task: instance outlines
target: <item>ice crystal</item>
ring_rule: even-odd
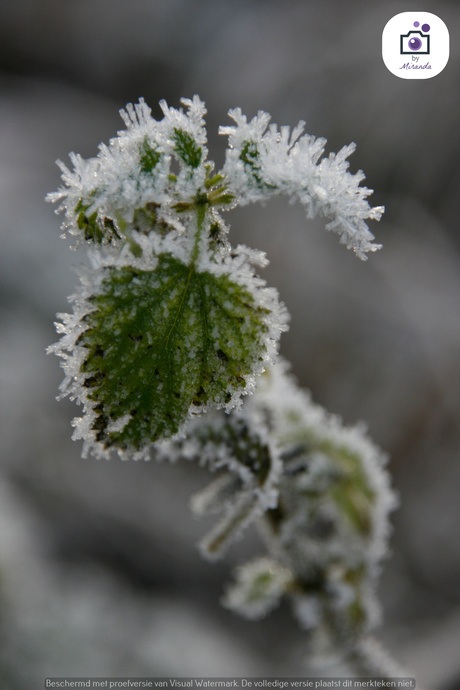
[[[373,190],[359,186],[365,175],[360,171],[353,176],[348,170],[349,165],[347,158],[355,149],[354,143],[342,148],[338,153],[323,157],[326,141],[303,133],[305,124],[301,121],[291,132],[288,126],[279,127],[270,123],[270,115],[261,111],[249,122],[239,107],[228,112],[236,124],[220,128],[220,133],[228,135],[229,141],[224,170],[230,188],[241,203],[260,201],[279,194],[286,194],[293,200],[298,200],[306,209],[308,217],[323,216],[330,220],[325,227],[340,234],[341,242],[354,250],[360,259],[366,259],[366,252],[375,251],[382,246],[373,243],[374,236],[368,229],[365,219],[379,220],[384,210],[382,206],[371,208],[366,200]]]
[[[60,202],[59,210],[64,210],[66,214],[64,229],[81,239],[97,243],[105,243],[122,239],[130,229],[142,229],[145,225],[148,231],[156,230],[164,233],[174,227],[183,229],[174,207],[177,203],[191,202],[198,191],[204,187],[207,170],[206,134],[203,117],[206,111],[203,103],[196,95],[192,100],[183,98],[182,102],[188,109],[188,113],[168,107],[164,100],[160,104],[165,117],[157,122],[151,115],[151,110],[142,98],[136,106],[130,104],[120,112],[127,127],[107,144],[100,144],[98,156],[85,161],[78,154],[70,153],[73,171],[59,160],[64,186],[48,196],[49,201]],[[181,170],[178,175],[172,174],[171,163],[175,158]]]

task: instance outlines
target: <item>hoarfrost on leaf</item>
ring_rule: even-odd
[[[208,155],[204,104],[196,95],[176,109],[161,101],[163,119],[156,121],[144,100],[119,111],[126,127],[89,159],[70,153],[71,169],[59,161],[63,185],[48,197],[64,214],[63,231],[90,247],[90,268],[80,270],[80,287],[71,298],[72,313],[58,315],[59,342],[48,349],[60,357],[65,376],[59,391],[83,406],[83,415],[73,420],[74,438],[83,440],[83,453],[108,458],[115,450],[122,459],[149,459],[152,446],[158,457],[194,459],[214,473],[214,479],[191,499],[195,514],[219,514],[217,522],[201,543],[202,552],[210,559],[219,558],[250,524],[258,525],[268,553],[240,567],[224,599],[225,605],[251,619],[262,618],[286,596],[303,628],[325,635],[334,646],[358,650],[366,632],[376,623],[378,612],[375,588],[389,533],[388,513],[395,505],[382,452],[372,444],[361,426],[344,428],[340,420],[312,403],[308,394],[298,388],[283,361],[275,362],[281,333],[287,329],[288,313],[274,288],[269,288],[255,272],[268,264],[265,254],[242,245],[232,247],[221,212],[254,201],[262,202],[281,194],[302,204],[308,217],[325,217],[327,227],[362,259],[378,248],[366,220],[379,220],[384,209],[366,202],[372,191],[361,185],[364,173],[350,174],[348,159],[356,147],[353,143],[325,157],[325,140],[305,133],[302,121],[293,130],[270,123],[270,116],[261,110],[250,122],[238,107],[228,112],[235,124],[219,128],[229,141],[223,169],[216,173]]]
[[[389,533],[389,514],[396,506],[395,496],[390,487],[389,476],[385,470],[386,456],[368,438],[362,425],[344,427],[338,417],[328,414],[319,406],[312,403],[308,393],[298,388],[284,361],[280,361],[263,376],[255,394],[247,404],[258,412],[251,412],[269,418],[272,442],[277,445],[283,464],[283,471],[278,485],[279,493],[278,507],[265,515],[265,533],[271,554],[277,554],[280,564],[294,573],[290,595],[296,612],[303,618],[304,600],[314,596],[321,604],[320,608],[323,625],[334,628],[337,636],[345,632],[352,639],[357,639],[365,631],[374,627],[378,619],[376,587],[382,559],[386,553]]]
[[[385,208],[381,206],[371,208],[366,200],[373,190],[359,186],[365,175],[360,171],[353,176],[348,170],[349,164],[347,159],[355,149],[355,143],[344,147],[338,153],[323,157],[326,141],[303,133],[305,122],[300,122],[292,132],[286,126],[279,128],[273,124],[269,125],[270,115],[261,111],[249,122],[239,108],[228,111],[236,126],[220,127],[220,134],[228,135],[229,141],[224,168],[229,187],[243,204],[255,201],[263,201],[275,195],[284,194],[301,203],[305,207],[308,217],[322,216],[330,220],[325,227],[339,234],[342,243],[353,249],[359,258],[366,260],[366,252],[378,250],[382,246],[373,243],[374,237],[366,224],[365,219],[379,220]]]
[[[189,421],[181,439],[163,442],[159,449],[164,457],[196,459],[217,474],[216,478],[192,498],[192,507],[196,513],[224,513],[201,543],[202,553],[215,560],[252,522],[257,525],[266,544],[267,555],[240,567],[224,598],[224,605],[249,618],[262,618],[285,597],[290,601],[301,626],[311,631],[327,633],[333,644],[354,646],[379,620],[376,586],[389,535],[389,513],[397,505],[385,469],[386,457],[368,438],[363,426],[344,427],[339,419],[312,403],[308,393],[300,389],[288,372],[287,364],[281,360],[261,377],[253,395],[247,399],[242,410],[226,413],[216,412]]]
[[[212,513],[224,513],[222,517],[211,531],[201,542],[202,553],[211,560],[221,556],[231,543],[242,534],[245,529],[268,510],[276,507],[278,498],[278,481],[283,467],[276,447],[273,443],[263,420],[249,417],[245,408],[230,414],[211,413],[190,420],[184,430],[183,438],[157,444],[157,451],[163,456],[173,460],[178,457],[193,458],[219,476],[192,498],[192,508],[197,514]]]
[[[226,607],[251,620],[257,620],[262,618],[279,604],[282,597],[289,588],[292,580],[292,574],[288,569],[281,567],[276,561],[263,557],[239,567],[235,573],[236,579],[234,583],[228,587],[222,603]]]
[[[249,287],[234,282],[231,273],[225,267],[213,273],[199,269],[195,263],[186,263],[168,254],[160,254],[143,263],[118,262],[85,274],[85,283],[74,301],[77,307],[74,315],[64,315],[64,337],[54,349],[62,358],[67,377],[61,391],[83,404],[85,424],[78,420],[76,437],[81,438],[85,429],[85,453],[89,448],[95,455],[108,457],[112,448],[118,450],[122,457],[145,455],[147,448],[160,439],[170,437],[178,433],[189,416],[201,413],[210,407],[230,409],[238,404],[241,396],[253,390],[255,378],[275,356],[277,339],[284,322],[284,309],[271,292],[269,302],[260,280]],[[147,241],[143,241],[143,254],[146,258]]]
[[[339,419],[311,402],[308,393],[300,389],[287,371],[287,364],[282,360],[262,376],[254,393],[246,402],[242,411],[197,418],[187,425],[185,439],[162,447],[165,455],[195,457],[219,473],[216,479],[195,497],[194,506],[199,513],[224,511],[224,515],[203,542],[202,547],[208,557],[217,557],[250,522],[256,522],[267,545],[267,557],[241,567],[224,600],[226,605],[249,618],[260,618],[275,606],[283,595],[289,598],[303,628],[327,629],[334,640],[342,643],[344,634],[351,642],[373,628],[378,620],[376,586],[389,535],[389,513],[397,505],[385,469],[386,457],[368,438],[362,426],[344,427]],[[256,485],[265,474],[271,478],[261,491]],[[251,461],[253,449],[258,449],[257,474]]]
[[[93,270],[82,275],[82,288],[73,298],[74,310],[58,327],[63,339],[51,349],[62,357],[66,378],[60,390],[83,404],[84,418],[75,421],[75,438],[85,439],[84,450],[107,456],[113,447],[124,457],[145,457],[149,445],[180,432],[188,416],[218,407],[228,410],[240,404],[240,396],[253,391],[256,379],[275,358],[280,335],[287,327],[288,315],[274,288],[268,288],[254,270],[267,264],[265,255],[241,245],[233,248],[227,240],[228,230],[219,212],[238,203],[264,199],[280,193],[299,199],[310,215],[320,214],[330,219],[327,227],[340,233],[341,239],[361,257],[374,248],[364,219],[381,217],[382,208],[371,209],[365,200],[370,191],[360,186],[363,174],[349,175],[347,158],[355,145],[346,146],[336,155],[323,158],[325,141],[304,133],[303,121],[293,129],[270,124],[270,115],[261,111],[249,122],[238,107],[229,113],[236,125],[219,130],[230,138],[223,170],[214,174],[214,163],[208,159],[204,103],[196,96],[181,101],[184,108],[175,109],[161,100],[162,120],[155,120],[143,99],[120,112],[126,127],[106,144],[101,144],[97,156],[86,161],[76,154],[70,154],[73,171],[60,162],[63,186],[49,197],[65,214],[63,229],[93,247]]]

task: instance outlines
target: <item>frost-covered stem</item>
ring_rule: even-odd
[[[200,242],[205,222],[208,206],[208,200],[206,194],[197,194],[196,202],[196,218],[197,230],[195,236],[193,248],[191,256],[191,264],[194,265],[198,259],[200,247]]]

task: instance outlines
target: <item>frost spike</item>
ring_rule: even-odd
[[[229,110],[229,116],[236,122],[234,126],[221,127],[219,132],[230,137],[224,168],[229,187],[242,204],[264,200],[284,193],[293,200],[298,200],[305,207],[308,217],[323,216],[330,221],[325,227],[340,234],[342,244],[353,249],[360,259],[365,260],[367,252],[379,249],[381,245],[373,244],[374,237],[368,228],[365,219],[379,220],[384,210],[382,206],[371,208],[366,200],[372,190],[359,186],[364,177],[362,170],[353,175],[348,172],[348,157],[356,148],[354,143],[343,147],[338,153],[323,157],[326,140],[303,134],[304,122],[299,122],[290,135],[290,129],[284,126],[279,129],[273,124],[269,124],[270,116],[261,110],[249,123],[240,108]]]

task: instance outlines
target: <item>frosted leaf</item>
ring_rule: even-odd
[[[224,516],[201,541],[199,545],[201,553],[207,559],[213,561],[222,557],[232,542],[242,537],[244,531],[262,512],[259,504],[252,500],[247,493],[242,493],[239,497],[237,501],[228,506]]]
[[[226,604],[248,618],[262,617],[286,594],[302,627],[311,630],[328,630],[336,640],[354,640],[378,622],[379,611],[375,592],[381,561],[386,552],[389,529],[388,514],[397,505],[385,467],[386,457],[368,438],[362,426],[344,427],[340,419],[312,403],[308,393],[300,389],[288,374],[286,362],[280,361],[262,376],[253,395],[245,401],[243,408],[227,415],[219,412],[189,421],[184,430],[184,438],[162,444],[162,454],[174,459],[181,456],[198,460],[218,474],[216,479],[193,497],[192,506],[198,514],[224,512],[223,517],[200,544],[203,554],[214,559],[254,521],[265,539],[269,567],[289,575],[283,583],[270,579],[262,566],[265,560],[244,566],[227,592]]]
[[[239,107],[229,111],[229,115],[237,123],[237,127],[220,127],[219,134],[229,134],[229,147],[226,153],[226,163],[224,167],[224,171],[230,183],[231,187],[238,199],[239,203],[264,200],[272,188],[262,167],[263,163],[261,147],[263,139],[263,134],[267,127],[270,119],[268,114],[260,111],[256,117],[249,123]]]
[[[184,253],[179,258],[169,253],[161,253],[147,261],[148,241],[143,240],[143,258],[136,261],[128,253],[124,260],[108,259],[104,265],[84,274],[81,292],[72,300],[76,303],[74,314],[63,315],[63,340],[52,349],[63,358],[63,366],[67,375],[61,390],[84,405],[84,417],[76,422],[75,438],[85,438],[85,452],[89,450],[99,456],[108,456],[113,447],[124,457],[138,457],[158,439],[170,437],[179,432],[189,416],[201,413],[211,407],[230,409],[239,403],[240,396],[252,391],[256,377],[273,358],[283,318],[284,308],[271,297],[271,312],[260,280],[248,285],[234,281],[226,263],[215,273],[200,268]]]
[[[219,475],[210,484],[192,497],[192,508],[197,514],[223,512],[224,516],[201,542],[200,546],[203,554],[211,560],[220,557],[233,540],[239,537],[247,526],[262,515],[265,511],[276,507],[278,496],[277,486],[282,467],[277,449],[272,443],[262,421],[249,417],[242,412],[229,414],[209,413],[203,417],[191,420],[184,429],[184,437],[157,445],[157,450],[163,457],[195,459]]]
[[[223,511],[223,517],[201,542],[201,550],[209,558],[218,558],[252,521],[259,526],[267,544],[268,558],[281,572],[289,573],[287,587],[255,593],[258,570],[244,567],[227,593],[227,605],[248,618],[262,617],[285,594],[290,598],[301,625],[308,629],[328,629],[335,635],[355,639],[376,624],[379,614],[375,591],[381,561],[386,552],[389,529],[388,515],[396,503],[385,468],[386,457],[368,438],[362,426],[344,427],[339,419],[312,403],[308,393],[301,390],[287,373],[287,366],[282,360],[262,376],[253,395],[246,400],[242,409],[227,415],[218,412],[190,421],[184,429],[184,438],[162,444],[162,454],[174,459],[181,456],[198,460],[218,474],[216,479],[193,497],[192,506],[198,514]],[[261,576],[261,580],[269,585],[272,581]]]
[[[280,362],[262,377],[256,393],[248,402],[249,414],[270,418],[270,434],[280,453],[284,468],[278,484],[281,510],[267,514],[267,543],[271,552],[276,554],[282,565],[290,569],[298,586],[293,588],[293,604],[303,626],[309,627],[315,617],[330,626],[333,621],[336,633],[359,637],[362,631],[374,626],[378,618],[378,609],[375,591],[382,558],[386,554],[389,529],[388,514],[397,505],[385,467],[386,457],[368,438],[362,426],[344,427],[338,417],[331,415],[312,403],[308,394],[297,387],[294,380],[286,374],[287,364]],[[311,596],[316,599],[314,617],[304,611],[311,611]]]
[[[201,155],[196,148],[197,159],[194,154],[191,159],[182,155],[182,145],[180,141],[177,137],[177,131],[187,132],[195,147],[206,145],[207,138],[204,117],[206,113],[205,105],[196,94],[192,99],[184,98],[180,102],[188,108],[188,112],[184,113],[182,109],[176,109],[168,106],[164,100],[160,101],[160,106],[164,114],[164,124],[165,132],[173,141],[178,150],[176,152],[182,160],[192,167],[197,167],[200,161]],[[207,155],[207,150],[202,152]]]
[[[127,126],[106,144],[100,144],[98,156],[85,160],[75,153],[70,154],[73,171],[58,160],[64,184],[57,192],[48,195],[47,200],[60,203],[58,210],[65,211],[64,231],[90,242],[106,244],[128,238],[133,230],[139,230],[139,220],[143,223],[142,231],[158,230],[164,234],[172,228],[167,221],[177,203],[192,203],[195,194],[204,187],[207,172],[214,166],[207,163],[206,134],[203,117],[206,111],[203,102],[196,96],[191,100],[186,98],[182,101],[188,108],[188,112],[167,107],[164,101],[160,103],[165,117],[157,122],[151,115],[151,110],[142,99],[134,107],[131,103],[119,113]],[[179,161],[180,171],[178,177],[171,172],[172,157]]]
[[[354,143],[342,148],[338,154],[331,153],[327,158],[323,157],[326,140],[303,134],[304,123],[300,122],[292,132],[287,126],[278,129],[276,125],[269,125],[270,115],[261,111],[249,123],[238,107],[228,112],[236,126],[221,127],[219,132],[229,136],[229,145],[223,170],[231,190],[242,204],[257,201],[263,201],[275,195],[286,194],[293,200],[299,200],[306,209],[308,217],[322,216],[329,220],[325,228],[339,233],[342,242],[362,259],[366,259],[366,252],[378,250],[381,246],[373,243],[374,236],[368,229],[365,219],[379,220],[384,210],[382,206],[371,208],[366,199],[373,191],[359,185],[365,177],[361,171],[354,175],[349,172],[347,158],[355,149]]]
[[[236,495],[241,489],[241,482],[238,476],[233,475],[229,472],[225,472],[212,481],[203,489],[193,495],[190,502],[192,512],[199,517],[206,514],[221,513],[224,505],[234,501]],[[199,453],[200,445],[197,443],[196,456]]]
[[[250,122],[238,107],[228,112],[236,125],[219,128],[220,132],[230,137],[223,171],[210,179],[215,164],[207,159],[207,137],[204,118],[207,109],[198,96],[181,100],[186,110],[169,107],[164,100],[160,102],[164,117],[157,122],[143,100],[120,111],[126,127],[106,145],[100,144],[98,156],[86,161],[76,154],[70,154],[73,171],[60,162],[64,185],[47,199],[61,202],[58,210],[65,210],[64,230],[86,241],[105,244],[129,241],[133,230],[148,232],[155,230],[163,234],[180,227],[177,215],[190,209],[197,197],[207,198],[211,205],[228,207],[233,201],[243,204],[263,200],[282,193],[303,204],[309,217],[322,216],[327,219],[326,228],[339,234],[342,242],[362,259],[366,259],[366,253],[379,248],[367,226],[366,219],[379,220],[384,210],[382,206],[371,208],[366,199],[373,191],[359,185],[365,177],[361,171],[353,176],[348,170],[348,156],[353,152],[355,145],[344,146],[338,153],[324,157],[325,140],[303,133],[305,123],[301,122],[291,131],[286,125],[280,128],[270,122],[270,116],[261,110]],[[222,186],[214,189],[213,196],[207,193],[208,181],[214,179]],[[174,158],[179,165],[179,174],[172,173],[171,162]]]
[[[222,602],[224,606],[251,620],[258,620],[262,618],[279,604],[281,598],[289,588],[292,581],[292,573],[287,569],[282,567],[275,561],[268,558],[260,558],[239,567],[235,573],[235,582],[228,587]]]

